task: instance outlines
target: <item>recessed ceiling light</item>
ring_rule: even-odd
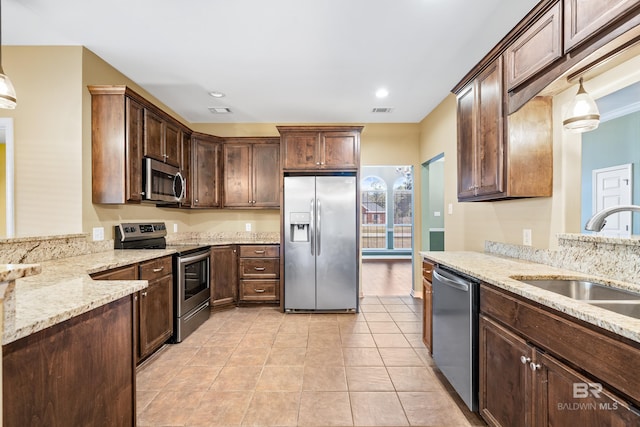
[[[225,97],[225,94],[219,91],[213,91],[209,92],[209,95],[215,98],[220,98]]]
[[[208,108],[211,113],[218,114],[228,114],[232,113],[232,110],[230,108],[226,107],[208,107]]]
[[[381,88],[377,90],[375,94],[377,98],[386,98],[389,94],[388,90],[385,88]]]

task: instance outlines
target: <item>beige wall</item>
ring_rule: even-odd
[[[15,110],[2,110],[1,116],[14,118],[15,168],[15,236],[68,234],[82,232],[82,158],[81,154],[82,128],[82,104],[80,84],[81,76],[81,47],[13,47],[3,47],[3,64],[17,91],[18,105]]]
[[[543,198],[490,202],[457,203],[457,141],[456,118],[456,95],[450,94],[421,122],[420,157],[423,163],[441,153],[445,153],[445,250],[463,250],[482,251],[486,240],[517,244],[522,244],[522,228],[532,229],[533,246],[541,248],[549,247],[552,235],[552,231],[557,215],[554,211],[554,198],[562,196],[561,188],[554,188],[554,196],[550,198]],[[448,206],[451,205],[452,213],[448,213]]]

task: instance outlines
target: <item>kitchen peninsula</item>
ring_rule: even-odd
[[[640,375],[634,367],[640,365],[640,319],[609,310],[591,300],[563,295],[537,286],[535,281],[559,280],[601,283],[605,290],[609,287],[640,293],[637,258],[640,242],[636,239],[605,238],[595,236],[559,234],[559,250],[539,250],[523,246],[486,242],[485,253],[471,252],[421,252],[423,259],[437,267],[477,279],[479,298],[474,331],[477,342],[479,412],[490,425],[530,425],[527,421],[536,420],[534,425],[568,425],[574,422],[583,425],[636,425],[640,422],[637,407],[640,401]],[[590,384],[599,392],[576,395],[575,384]],[[584,404],[595,410],[567,411],[566,405]],[[434,280],[434,301],[439,284]],[[433,348],[443,345],[434,339]],[[437,335],[434,315],[434,337]],[[438,305],[434,302],[434,314]]]

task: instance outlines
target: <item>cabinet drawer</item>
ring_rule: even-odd
[[[424,260],[423,259],[423,264],[422,268],[423,278],[430,282],[432,282],[432,275],[434,267],[434,264],[428,261]]]
[[[249,301],[274,301],[279,300],[279,280],[241,280],[240,287],[240,300]]]
[[[172,273],[172,259],[171,255],[166,257],[160,258],[140,263],[139,271],[141,280],[153,280],[164,276]]]
[[[240,257],[247,258],[270,258],[279,257],[279,245],[240,245]]]
[[[92,279],[97,280],[137,280],[137,264],[132,264],[132,265],[95,273],[91,275]]]
[[[240,278],[279,278],[279,258],[252,258],[244,259],[240,258]]]

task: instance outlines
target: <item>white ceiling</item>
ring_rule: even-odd
[[[539,0],[156,0],[4,0],[2,4],[2,42],[6,45],[83,45],[144,88],[190,122],[338,123],[419,122],[437,105],[459,81]],[[207,107],[230,107],[232,114],[212,114]],[[386,87],[390,94],[385,100],[376,99],[374,93],[380,87]],[[371,113],[372,107],[393,107],[392,113]],[[224,92],[227,96],[216,100],[207,94],[213,90]],[[5,66],[5,72],[11,77],[12,70]]]

